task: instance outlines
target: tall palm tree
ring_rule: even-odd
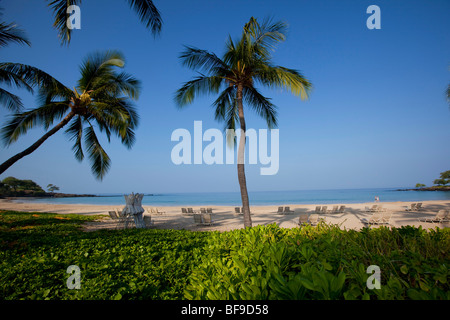
[[[67,13],[67,8],[72,5],[80,5],[82,1],[80,0],[45,0],[48,2],[48,6],[52,8],[54,16],[54,22],[53,26],[58,30],[58,35],[61,40],[61,44],[69,44],[71,39],[71,29],[68,28],[67,23],[68,14]],[[151,31],[155,35],[161,31],[162,23],[162,19],[159,11],[151,0],[127,0],[130,6],[138,15],[140,19]]]
[[[29,130],[37,125],[42,125],[46,130],[56,121],[60,122],[46,133],[30,147],[12,157],[0,165],[0,175],[17,161],[36,150],[39,146],[51,136],[67,125],[66,132],[74,143],[72,149],[77,160],[82,161],[84,156],[82,143],[83,139],[91,164],[91,169],[96,178],[101,180],[110,167],[110,159],[98,140],[94,125],[96,124],[100,132],[105,132],[109,142],[111,134],[117,135],[126,147],[131,148],[135,140],[134,131],[138,124],[138,116],[130,100],[137,99],[140,91],[140,82],[127,73],[120,72],[115,68],[123,68],[125,62],[121,53],[114,51],[109,51],[101,53],[96,53],[87,57],[83,62],[80,69],[81,75],[76,87],[69,89],[54,78],[48,85],[40,87],[38,97],[38,107],[28,111],[14,114],[9,122],[1,129],[2,139],[7,146],[14,142]]]
[[[9,62],[7,63],[0,63],[0,84],[5,84],[10,87],[23,88],[30,92],[33,92],[33,87],[40,85],[46,85],[50,78],[48,74],[37,68],[22,64]],[[26,37],[25,32],[21,29],[13,22],[9,23],[0,20],[0,48],[5,47],[12,43],[31,45],[30,41]],[[22,109],[23,105],[21,99],[17,95],[13,94],[5,89],[0,88],[0,105],[1,105],[12,111],[18,111]],[[3,8],[0,8],[0,17],[2,17],[2,12]]]
[[[286,24],[282,22],[273,23],[267,19],[260,25],[253,16],[245,26],[240,39],[235,43],[230,36],[226,44],[226,50],[221,60],[213,53],[193,47],[187,47],[180,57],[182,64],[192,69],[202,71],[196,78],[183,84],[176,94],[175,100],[180,108],[191,103],[198,94],[220,93],[214,103],[216,120],[226,121],[226,129],[236,129],[236,122],[240,123],[241,134],[238,149],[238,162],[237,167],[244,217],[244,227],[252,227],[244,166],[245,135],[246,125],[244,114],[244,102],[258,114],[265,119],[269,128],[277,127],[277,118],[276,107],[271,103],[269,98],[263,96],[254,85],[258,84],[272,88],[287,88],[295,95],[299,95],[303,99],[307,98],[312,85],[299,71],[272,64],[270,51],[274,49],[276,44],[285,40]]]

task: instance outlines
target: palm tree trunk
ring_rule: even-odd
[[[242,84],[238,84],[237,93],[238,113],[240,121],[241,133],[238,150],[238,162],[237,166],[238,172],[238,179],[240,187],[241,196],[243,209],[244,223],[244,227],[252,227],[252,222],[250,213],[248,192],[247,189],[245,171],[244,165],[245,143],[245,135],[246,127],[243,108],[243,103],[242,98],[243,88]]]
[[[32,145],[23,151],[10,158],[6,161],[0,165],[0,175],[16,162],[22,158],[30,154],[38,148],[42,143],[68,123],[76,114],[71,111],[62,121],[49,131],[45,134],[37,141]]]

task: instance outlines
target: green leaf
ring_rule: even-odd
[[[400,269],[400,270],[403,274],[407,274],[408,272],[408,267],[406,265],[402,265]]]

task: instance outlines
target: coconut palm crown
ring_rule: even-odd
[[[196,78],[183,84],[181,88],[176,92],[175,101],[180,108],[192,103],[199,94],[219,94],[213,104],[216,119],[226,123],[225,129],[236,129],[236,124],[240,123],[240,128],[245,134],[246,126],[244,112],[244,103],[265,119],[269,128],[277,127],[277,113],[276,106],[255,87],[259,85],[272,88],[286,89],[305,100],[313,86],[299,71],[272,64],[271,53],[277,44],[286,39],[287,25],[283,22],[273,22],[269,19],[265,19],[261,25],[253,16],[244,27],[241,37],[238,41],[233,41],[229,36],[224,55],[220,58],[212,52],[189,46],[181,53],[180,58],[183,65],[200,72]],[[238,177],[243,205],[245,227],[251,227],[251,221],[245,175],[244,165],[242,160],[245,148],[245,135],[241,134],[238,152]]]
[[[72,148],[76,159],[80,161],[84,160],[86,149],[91,165],[91,169],[95,177],[101,180],[107,172],[110,166],[110,158],[101,145],[97,136],[96,129],[105,133],[109,141],[112,134],[116,135],[127,148],[131,148],[135,140],[134,130],[138,124],[138,115],[131,101],[138,98],[140,90],[140,82],[127,73],[118,72],[117,68],[123,68],[125,62],[122,54],[115,51],[108,51],[90,55],[85,59],[80,68],[81,75],[76,87],[72,88],[67,87],[55,79],[40,88],[38,94],[38,106],[30,110],[14,114],[1,130],[1,137],[3,142],[7,146],[16,141],[30,129],[40,125],[47,130],[56,121],[60,122],[30,147],[12,157],[0,165],[0,174],[17,161],[36,150],[45,140],[67,125],[66,133],[73,144]]]

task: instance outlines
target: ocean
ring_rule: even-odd
[[[398,188],[378,188],[374,189],[354,189],[320,190],[278,191],[267,191],[249,192],[250,204],[251,205],[322,204],[357,203],[367,203],[374,202],[375,197],[379,197],[380,202],[411,201],[444,200],[450,200],[450,192],[440,191],[397,191]],[[170,206],[207,205],[241,206],[240,192],[212,192],[210,193],[175,193],[145,194],[142,204],[148,206]],[[24,200],[16,200],[22,202],[26,202],[60,204],[82,204],[105,205],[125,205],[125,200],[123,194],[98,194],[98,197],[49,198],[36,198]]]

